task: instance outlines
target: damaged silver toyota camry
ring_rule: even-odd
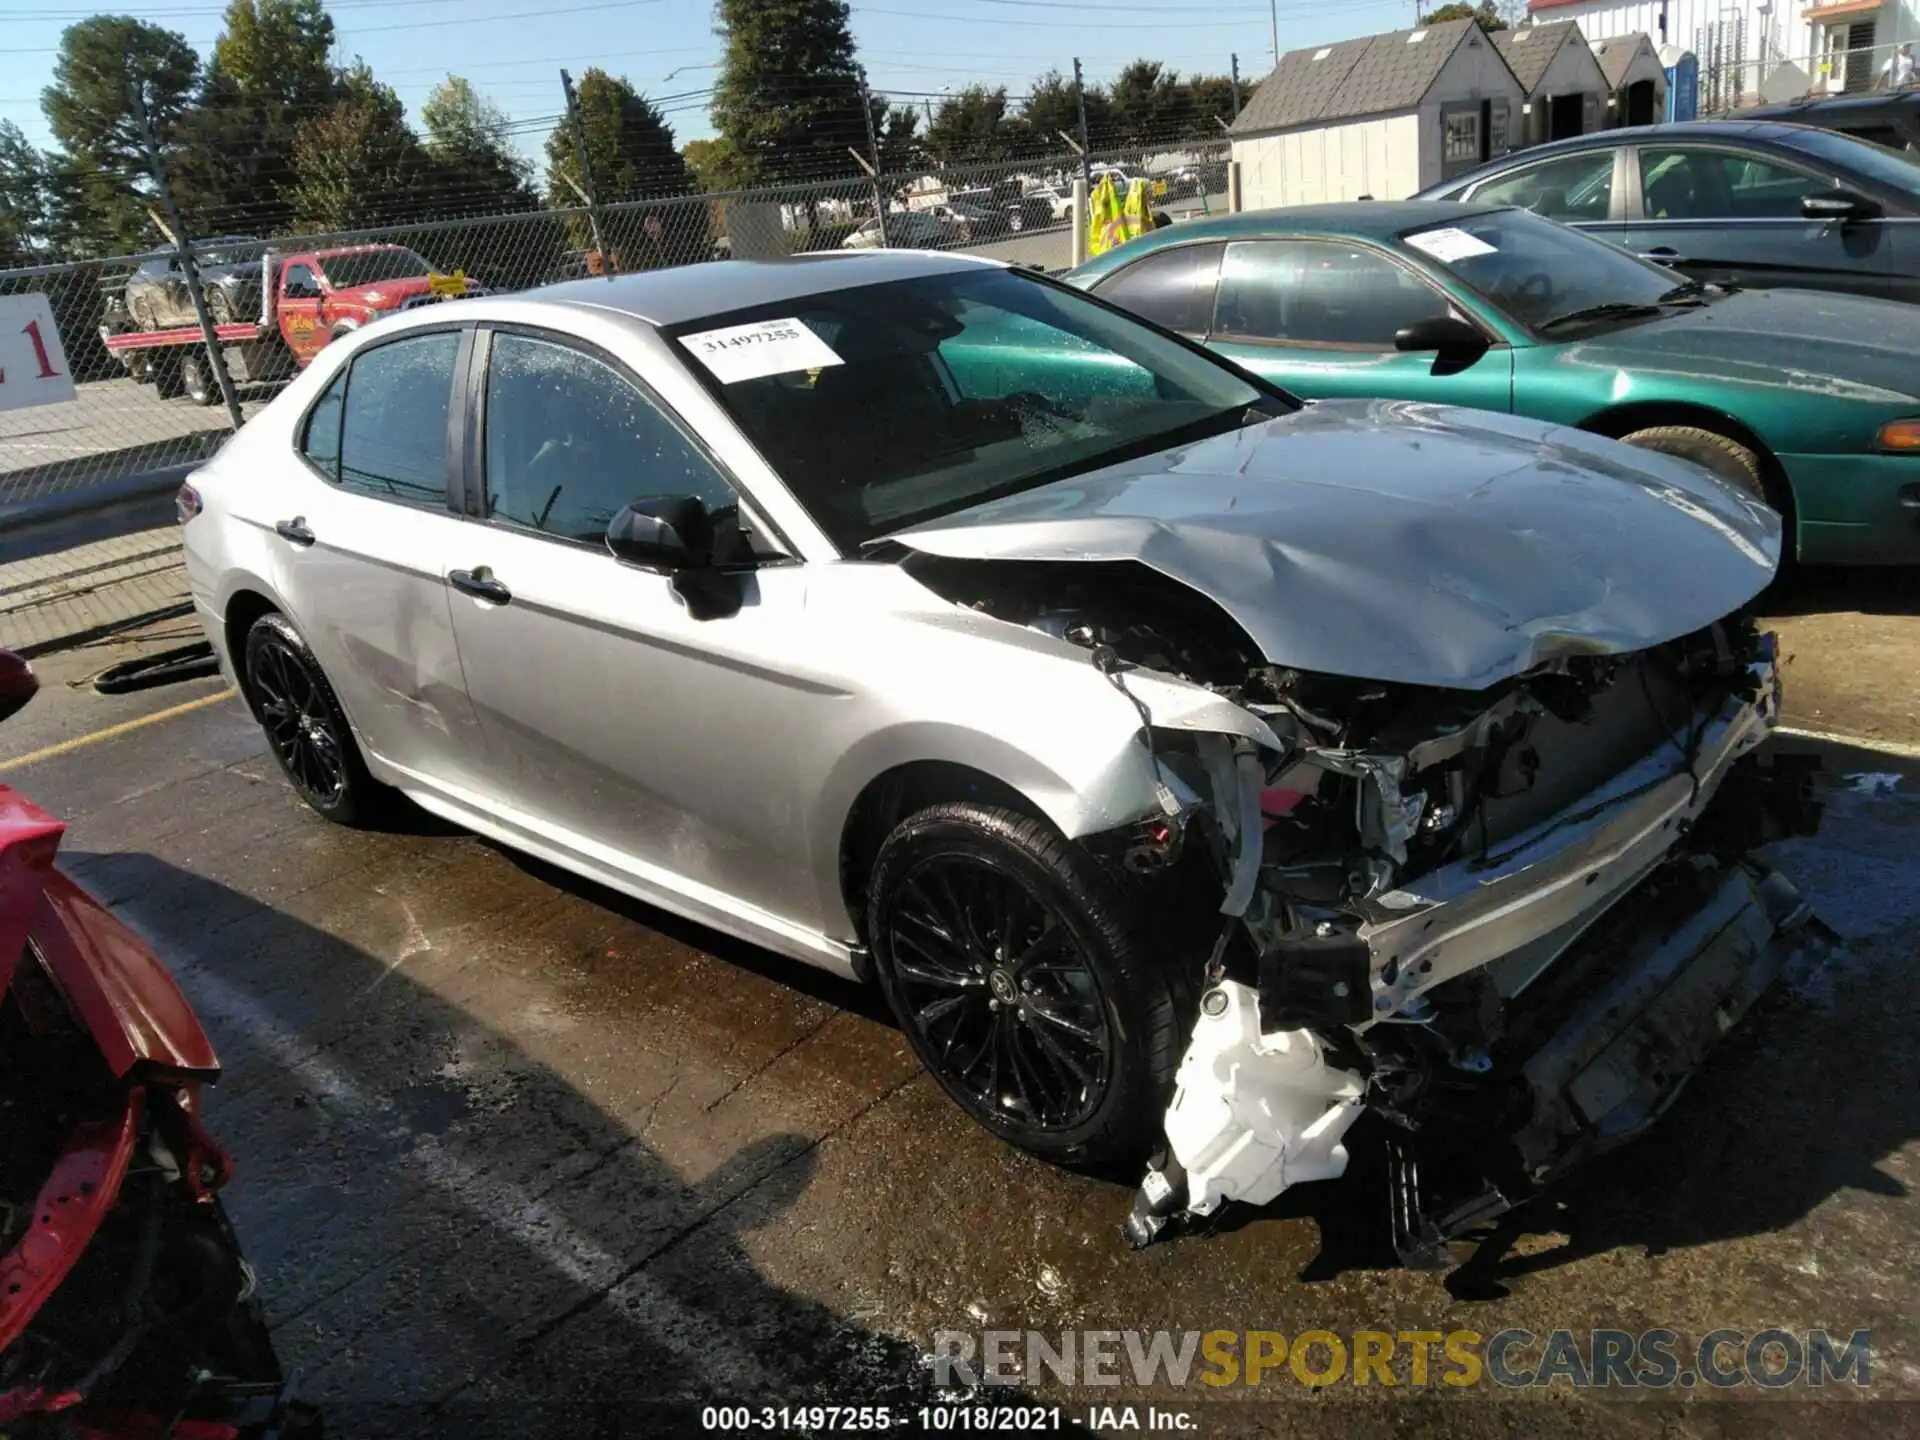
[[[1773,642],[1745,614],[1779,563],[1779,518],[1686,461],[1507,416],[1398,403],[1302,403],[1191,344],[1044,277],[965,257],[887,254],[721,264],[468,300],[385,320],[333,345],[182,491],[189,572],[202,619],[295,788],[325,816],[368,824],[398,791],[433,813],[713,927],[882,986],[916,1052],[960,1106],[1007,1141],[1068,1164],[1152,1158],[1128,1230],[1141,1243],[1173,1221],[1343,1173],[1349,1126],[1370,1110],[1389,1141],[1393,1238],[1413,1263],[1653,1120],[1808,931],[1808,907],[1755,848],[1818,823],[1807,774],[1764,749],[1779,706]]]

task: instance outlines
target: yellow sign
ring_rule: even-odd
[[[443,296],[462,295],[467,292],[467,281],[463,270],[456,270],[450,275],[432,274],[429,278],[430,293]]]
[[[286,327],[290,334],[301,335],[311,333],[316,327],[315,317],[310,314],[293,313],[286,316]]]

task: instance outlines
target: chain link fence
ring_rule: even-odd
[[[0,340],[37,323],[48,345],[44,369],[63,372],[22,406],[11,386],[0,392],[0,529],[98,504],[124,492],[161,490],[209,456],[330,340],[379,316],[476,292],[514,292],[572,278],[673,267],[718,259],[880,247],[965,250],[1054,271],[1070,265],[1073,245],[1073,182],[1107,174],[1150,181],[1154,207],[1172,220],[1226,209],[1227,144],[1219,142],[1079,155],[1070,152],[899,174],[282,237],[190,237],[191,263],[173,246],[141,254],[0,271]],[[2,367],[17,372],[19,361],[10,349]]]

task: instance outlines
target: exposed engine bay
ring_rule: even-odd
[[[1136,877],[1181,864],[1210,864],[1221,893],[1218,934],[1207,936],[1190,1039],[1166,1116],[1167,1146],[1150,1167],[1126,1229],[1136,1245],[1233,1200],[1264,1205],[1291,1185],[1344,1173],[1347,1129],[1368,1110],[1385,1122],[1393,1243],[1405,1264],[1449,1264],[1448,1241],[1479,1229],[1588,1155],[1644,1131],[1797,947],[1823,931],[1790,883],[1753,856],[1757,846],[1818,826],[1810,762],[1760,752],[1779,713],[1774,644],[1742,611],[1643,651],[1564,655],[1482,690],[1460,690],[1308,673],[1268,663],[1234,618],[1207,596],[1138,562],[975,561],[914,554],[902,563],[945,598],[1078,646],[1137,710],[1153,776],[1154,812],[1106,844]],[[1127,681],[1142,669],[1204,687],[1263,720],[1277,744],[1161,726]]]

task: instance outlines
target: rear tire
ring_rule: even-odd
[[[176,356],[162,356],[154,358],[153,367],[153,381],[158,397],[166,401],[185,393],[185,387],[180,358]]]
[[[206,291],[206,302],[210,318],[215,325],[233,324],[234,317],[231,299],[225,291],[215,287]]]
[[[1056,1164],[1092,1165],[1142,1157],[1160,1140],[1163,1113],[1180,1054],[1180,1030],[1171,986],[1129,904],[1092,857],[1040,818],[967,801],[931,806],[904,820],[883,842],[869,879],[866,916],[876,973],[903,1031],[936,1080],[978,1123],[1007,1141]]]
[[[153,309],[149,300],[143,295],[137,295],[127,301],[128,314],[138,328],[149,331],[157,328]]]
[[[324,818],[349,827],[367,827],[389,815],[396,792],[372,779],[344,713],[319,664],[293,624],[282,614],[271,612],[254,621],[244,643],[245,692],[249,705],[261,724],[277,762],[301,798]]]
[[[218,389],[211,375],[209,362],[203,354],[191,351],[181,357],[179,370],[181,386],[188,398],[197,405],[210,406],[219,398]]]

